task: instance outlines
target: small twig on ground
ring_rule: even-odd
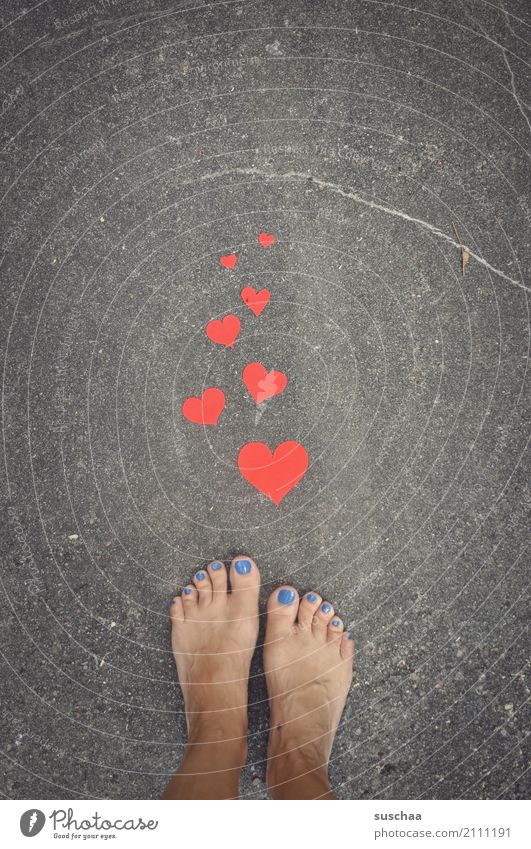
[[[456,238],[457,242],[459,243],[460,253],[461,275],[464,276],[467,265],[469,261],[470,254],[464,246],[461,240],[456,227],[452,220],[452,225]]]

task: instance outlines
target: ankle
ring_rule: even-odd
[[[331,790],[327,764],[316,764],[314,758],[308,758],[305,753],[300,753],[295,757],[291,755],[279,755],[269,761],[267,773],[267,784],[271,797],[275,800],[295,800],[331,798]]]
[[[328,776],[328,756],[323,742],[319,740],[297,746],[292,740],[291,746],[287,746],[280,740],[277,730],[273,729],[270,735],[267,775],[267,782],[270,793],[274,799],[310,799],[325,798],[330,796],[330,784]]]
[[[170,782],[162,796],[163,799],[237,799],[241,771],[247,757],[247,738],[228,738],[215,741],[199,739],[192,733],[186,746],[183,758],[178,772]]]
[[[189,722],[188,739],[185,755],[185,759],[193,753],[194,759],[203,755],[210,759],[214,757],[214,747],[216,761],[222,764],[230,764],[230,766],[243,766],[247,757],[247,734],[248,728],[247,711],[239,708],[219,711],[203,712],[192,717]]]

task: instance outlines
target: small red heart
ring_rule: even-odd
[[[287,384],[287,378],[285,374],[279,371],[274,370],[267,372],[264,366],[258,362],[252,362],[245,367],[242,374],[242,378],[245,385],[257,404],[261,403],[267,399],[279,394],[284,390]]]
[[[220,258],[220,262],[222,266],[233,270],[237,262],[237,258],[236,254],[228,254],[230,255],[225,255]]]
[[[241,448],[238,457],[238,466],[241,474],[249,483],[278,505],[284,497],[302,478],[306,472],[309,464],[308,455],[304,447],[295,441],[286,441],[277,446],[273,454],[266,444],[259,442],[249,442]]]
[[[216,425],[225,405],[225,396],[223,391],[217,388],[208,388],[202,394],[201,398],[193,396],[186,399],[182,405],[182,412],[184,417],[197,424]]]
[[[267,248],[276,242],[276,238],[273,234],[269,234],[265,232],[261,232],[258,237],[258,240],[262,247]]]
[[[249,307],[256,317],[258,317],[268,304],[270,299],[270,293],[267,289],[263,289],[258,292],[251,286],[246,286],[241,292],[241,297],[245,304]]]
[[[208,323],[206,327],[206,334],[211,340],[219,344],[232,348],[240,330],[240,321],[235,315],[229,314],[221,320],[213,320]]]

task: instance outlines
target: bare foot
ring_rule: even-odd
[[[242,555],[233,561],[229,570],[231,590],[229,594],[227,568],[218,560],[194,575],[193,583],[184,588],[181,596],[174,598],[170,610],[172,626],[172,647],[184,699],[188,732],[188,743],[180,770],[170,783],[162,798],[236,798],[239,773],[247,755],[247,714],[249,669],[258,634],[258,599],[260,580],[258,568],[250,558]]]
[[[354,649],[352,636],[344,632],[343,622],[334,612],[333,607],[314,592],[307,593],[301,601],[294,587],[287,585],[276,589],[269,598],[264,653],[264,665],[270,703],[270,726],[267,779],[271,795],[277,799],[332,798],[328,777],[328,764],[335,735],[351,684]]]

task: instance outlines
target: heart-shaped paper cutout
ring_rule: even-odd
[[[273,234],[269,234],[265,232],[261,232],[258,237],[258,240],[262,247],[267,248],[276,242],[276,238]]]
[[[254,314],[257,318],[261,314],[269,302],[270,298],[270,293],[267,289],[263,289],[257,292],[253,287],[248,286],[241,290],[241,297],[244,302]]]
[[[213,320],[208,323],[206,327],[206,333],[209,339],[219,344],[232,348],[240,330],[240,321],[237,316],[230,314],[219,320]]]
[[[252,362],[245,367],[242,374],[242,378],[245,385],[257,404],[258,404],[281,393],[285,388],[287,384],[287,378],[285,374],[279,371],[273,370],[268,373],[262,363],[256,362]]]
[[[225,396],[223,391],[217,388],[208,388],[202,394],[201,398],[193,396],[186,399],[182,405],[182,410],[183,416],[193,423],[208,425],[216,425],[225,405]]]
[[[304,447],[295,441],[286,441],[277,446],[273,454],[266,444],[259,442],[248,443],[241,448],[238,457],[238,467],[243,477],[254,487],[278,505],[285,496],[302,478],[306,472],[309,464],[308,455]]]
[[[222,266],[233,270],[237,262],[237,258],[236,254],[229,254],[221,257],[220,262]]]

